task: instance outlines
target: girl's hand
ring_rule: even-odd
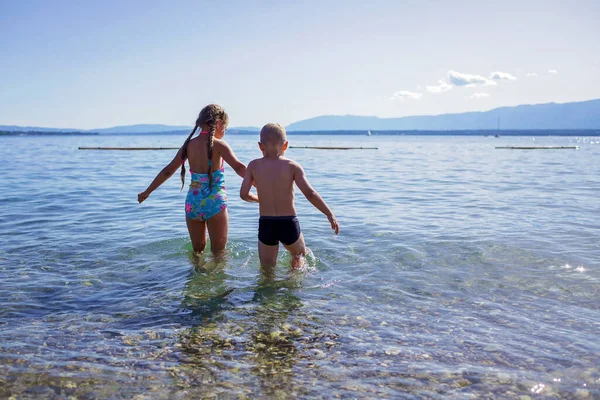
[[[331,214],[333,215],[328,216],[328,219],[331,225],[331,227],[335,232],[336,236],[339,232],[339,227],[336,217],[335,219],[335,215]]]
[[[148,198],[150,194],[145,191],[143,192],[138,194],[138,202],[141,203]]]

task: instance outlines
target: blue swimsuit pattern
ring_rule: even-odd
[[[224,182],[224,167],[219,170],[212,172],[212,187],[209,189],[209,179],[208,174],[195,173],[191,171],[191,181],[188,193],[186,197],[186,202],[185,206],[186,216],[191,219],[205,221],[227,208],[227,200]]]

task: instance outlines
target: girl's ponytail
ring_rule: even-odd
[[[180,175],[181,175],[182,186],[180,192],[183,188],[185,183],[185,172],[186,174],[185,162],[187,158],[187,146],[192,137],[195,133],[198,127],[197,123],[187,138],[183,145],[182,152],[182,162]]]
[[[214,136],[216,129],[216,118],[213,118],[210,123],[210,129],[207,144],[207,152],[209,171],[208,170],[209,184],[209,190],[212,189],[212,157],[214,140]]]

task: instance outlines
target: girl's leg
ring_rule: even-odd
[[[261,266],[266,267],[271,267],[276,265],[279,247],[279,244],[272,246],[262,243],[259,239],[258,243],[259,257]]]
[[[227,243],[228,235],[228,213],[226,208],[217,214],[210,218],[207,222],[208,231],[211,243],[211,250],[214,255],[217,256],[221,255],[224,251]]]
[[[283,245],[290,253],[291,257],[291,265],[292,269],[296,269],[301,267],[306,254],[306,248],[302,232],[297,241],[290,245]]]
[[[193,248],[195,252],[201,252],[205,250],[206,244],[206,222],[204,221],[191,219],[186,217],[186,222]]]

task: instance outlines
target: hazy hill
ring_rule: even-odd
[[[135,125],[119,126],[108,128],[94,129],[93,131],[101,133],[158,133],[165,132],[182,131],[187,130],[191,131],[192,127],[190,126],[174,126],[158,124],[137,124]]]
[[[9,132],[80,132],[81,130],[74,129],[68,128],[55,128],[33,127],[24,126],[4,125],[0,125],[0,131]]]
[[[497,108],[489,111],[425,116],[412,116],[396,118],[381,118],[369,116],[356,116],[352,115],[338,116],[321,116],[292,123],[286,129],[290,131],[369,130],[466,130],[495,129],[500,119],[500,129],[517,129],[521,130],[536,129],[600,129],[600,99],[587,101],[557,104],[553,103]]]
[[[137,133],[166,133],[192,131],[192,126],[177,126],[157,124],[137,124],[135,125],[119,126],[108,128],[100,128],[87,130],[68,128],[56,128],[34,127],[29,127],[9,125],[0,125],[0,131],[9,132],[95,132],[103,134]],[[260,128],[252,127],[233,127],[228,130],[235,131],[258,131]]]

